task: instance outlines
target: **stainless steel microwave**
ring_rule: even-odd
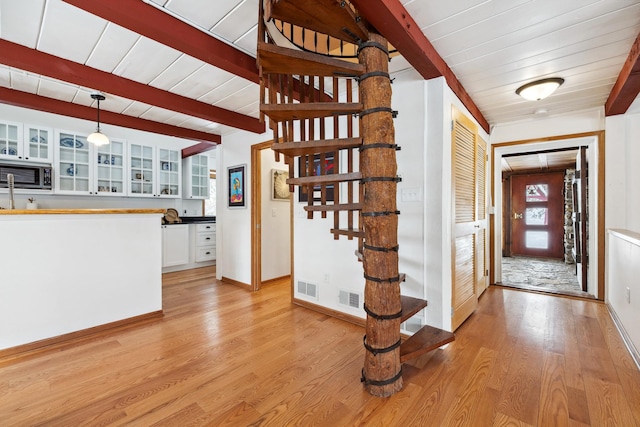
[[[30,164],[32,165],[14,163],[0,162],[0,188],[8,188],[8,175],[13,173],[14,179],[14,188],[19,189],[31,189],[52,190],[52,169],[51,165],[40,165]]]

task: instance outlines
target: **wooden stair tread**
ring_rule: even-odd
[[[403,322],[410,318],[422,309],[428,305],[428,302],[425,300],[408,296],[401,295],[401,301],[402,311],[401,322]]]
[[[336,139],[328,139],[299,142],[293,142],[275,143],[271,145],[272,150],[288,156],[296,156],[325,153],[343,149],[350,149],[358,147],[362,145],[362,141],[361,138],[340,138]]]
[[[326,184],[342,182],[354,181],[358,180],[362,178],[362,174],[359,172],[350,172],[352,173],[331,174],[325,175],[311,176],[295,178],[290,178],[286,180],[287,184],[292,185],[311,185]]]
[[[455,340],[455,335],[451,332],[445,331],[441,329],[425,325],[417,332],[412,336],[403,342],[400,347],[400,362],[403,363],[407,361],[420,356],[439,347]]]
[[[295,120],[328,117],[334,115],[342,115],[359,113],[363,107],[361,103],[314,102],[316,103],[295,103],[273,104],[265,104],[260,107],[262,113],[266,115],[272,120],[278,122],[290,120]]]
[[[335,229],[335,228],[330,230],[331,233],[335,235],[342,235],[351,237],[355,237],[359,238],[364,237],[364,230],[358,229]]]
[[[335,212],[338,211],[357,211],[362,209],[362,203],[351,203],[349,204],[331,204],[307,206],[303,207],[305,211]]]
[[[263,73],[270,74],[278,74],[324,76],[360,76],[364,71],[364,66],[357,63],[348,62],[318,54],[282,47],[276,45],[263,42],[259,42],[258,47],[258,55],[259,65]]]
[[[341,7],[341,0],[272,0],[265,3],[265,22],[271,18],[278,19],[310,30],[329,35],[338,39],[353,43],[368,40],[368,33],[363,23],[356,19],[356,15],[349,6]]]

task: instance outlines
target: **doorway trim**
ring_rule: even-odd
[[[551,145],[559,146],[566,142],[567,147],[577,145],[586,145],[590,148],[596,148],[595,154],[591,149],[590,158],[596,160],[596,168],[592,168],[596,190],[591,186],[589,192],[596,207],[596,213],[591,215],[591,218],[596,217],[595,227],[596,243],[589,246],[596,255],[591,257],[590,264],[596,266],[597,299],[604,300],[605,292],[605,270],[605,178],[605,131],[598,131],[563,135],[491,144],[491,204],[493,208],[493,213],[490,217],[490,280],[491,285],[496,283],[496,272],[501,269],[501,258],[496,257],[497,244],[502,242],[501,219],[497,222],[497,217],[502,215],[501,163],[502,153],[528,152],[547,148]],[[500,189],[500,196],[495,192]],[[581,139],[585,141],[580,142],[576,141]],[[496,227],[500,224],[500,230]]]
[[[273,143],[272,139],[267,141],[251,145],[251,241],[251,279],[250,290],[255,291],[260,290],[262,282],[262,230],[261,225],[262,203],[262,174],[261,155],[263,150],[271,149]],[[293,268],[293,241],[293,205],[290,200],[290,213],[291,217],[290,224],[290,264],[292,270]],[[293,285],[293,274],[290,273],[291,280]]]

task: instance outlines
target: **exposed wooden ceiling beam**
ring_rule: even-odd
[[[0,87],[0,102],[5,104],[62,115],[86,120],[95,121],[97,116],[95,108],[84,106],[7,88]],[[113,125],[172,136],[201,142],[206,141],[208,145],[221,143],[222,139],[220,135],[208,133],[125,115],[107,111],[101,110],[100,116],[101,122]]]
[[[144,36],[222,69],[258,84],[259,76],[255,58],[209,35],[158,9],[139,0],[100,1],[90,0],[64,0],[65,2]]]
[[[489,124],[453,72],[438,53],[408,12],[398,0],[349,0],[357,8],[360,15],[392,44],[415,69],[426,79],[444,76],[448,85],[486,132],[490,132]]]
[[[209,142],[202,142],[195,145],[187,147],[182,150],[182,158],[185,158],[211,150],[215,148],[217,144],[213,144]]]
[[[255,118],[205,103],[166,91],[71,61],[42,52],[5,40],[0,39],[0,63],[20,69],[82,86],[99,90],[126,98],[138,101],[232,127],[262,134],[265,130],[265,125]]]
[[[629,55],[626,60],[605,104],[605,115],[608,116],[620,114],[624,114],[637,97],[640,92],[640,33],[631,48]]]

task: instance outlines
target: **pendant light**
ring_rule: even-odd
[[[97,146],[109,144],[109,140],[107,136],[100,132],[100,101],[105,100],[105,96],[99,92],[95,92],[90,95],[92,99],[97,100],[97,123],[96,132],[92,133],[87,137],[87,141]]]
[[[515,93],[527,100],[534,101],[541,100],[551,95],[558,87],[564,83],[564,79],[560,78],[547,78],[525,84],[517,89]]]

